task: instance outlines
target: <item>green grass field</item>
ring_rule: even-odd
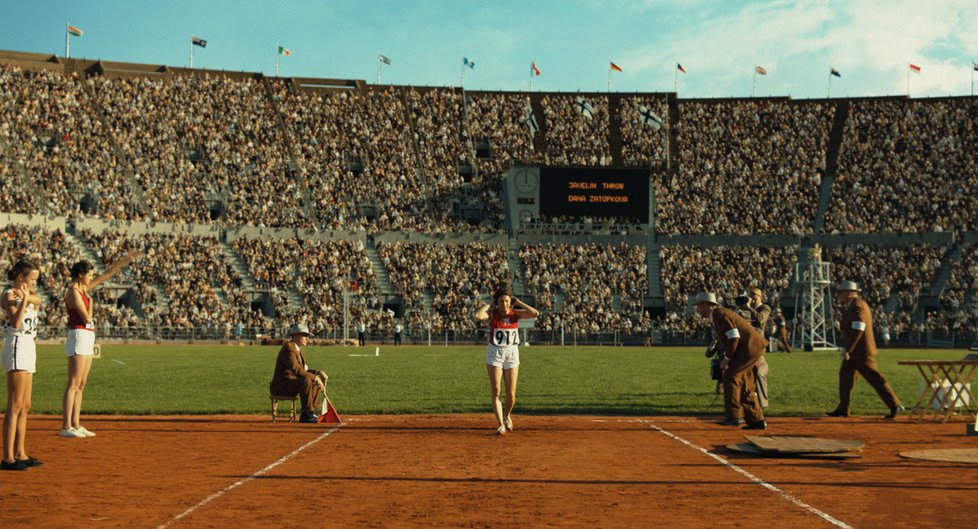
[[[683,415],[722,413],[722,400],[716,397],[702,348],[530,347],[522,347],[517,412],[535,414]],[[84,414],[167,414],[268,413],[268,389],[278,346],[105,344],[101,359],[95,361],[85,394]],[[381,346],[380,356],[374,356],[374,346],[364,347],[308,347],[307,358],[311,367],[324,369],[330,374],[329,396],[342,414],[375,414],[489,412],[488,389],[483,346]],[[838,352],[769,354],[770,416],[822,415],[837,403]],[[60,413],[67,365],[62,346],[43,345],[39,346],[38,371],[34,378],[33,413]],[[963,350],[884,350],[878,358],[882,370],[906,406],[914,402],[919,392],[919,375],[914,367],[895,365],[901,359],[959,359],[967,353]],[[865,381],[858,382],[853,400],[854,414],[883,414],[887,410]]]

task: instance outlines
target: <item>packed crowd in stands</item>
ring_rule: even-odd
[[[371,329],[388,328],[392,323],[390,316],[383,308],[374,271],[361,243],[341,240],[329,242],[291,239],[279,240],[238,238],[232,244],[233,251],[244,258],[259,290],[266,290],[271,293],[277,317],[283,322],[299,322],[307,324],[315,334],[334,332],[346,325],[348,332],[362,322]],[[298,306],[289,301],[290,290],[298,296]],[[349,312],[344,315],[344,305]]]
[[[660,248],[661,285],[666,305],[666,314],[660,325],[663,330],[692,333],[705,328],[706,322],[692,311],[690,301],[697,293],[706,291],[715,293],[720,301],[728,305],[742,292],[752,287],[761,288],[767,305],[775,307],[791,283],[797,258],[797,246],[779,247],[744,246],[720,246],[709,248],[667,245]]]
[[[600,95],[548,94],[541,96],[536,134],[525,122],[532,109],[530,93],[461,92],[453,88],[370,87],[360,90],[310,90],[282,80],[197,73],[111,79],[0,65],[0,212],[150,221],[381,232],[498,232],[503,224],[502,177],[512,163],[601,166],[613,164],[611,137],[619,125],[622,165],[657,167],[666,164],[669,136],[641,119],[640,108],[667,120],[668,102],[662,95],[624,95],[617,99]],[[223,326],[228,320],[268,332],[285,320],[305,321],[320,332],[341,325],[343,292],[350,291],[351,317],[379,330],[392,324],[365,252],[356,242],[236,240],[234,250],[246,260],[257,285],[247,290],[214,239],[169,235],[132,236],[119,232],[81,234],[105,264],[137,246],[147,253],[96,295],[102,325]],[[811,234],[836,105],[829,103],[774,100],[680,101],[673,131],[676,175],[655,178],[655,230],[658,235],[717,234]],[[965,98],[925,100],[851,100],[825,220],[826,231],[841,234],[892,232],[969,232],[978,230],[977,103]],[[519,251],[527,289],[545,312],[537,328],[553,329],[560,317],[564,325],[636,332],[650,325],[640,306],[646,286],[644,252],[633,247],[525,246]],[[978,320],[974,246],[954,261],[937,310],[914,323],[911,317],[946,257],[946,247],[916,246],[893,249],[837,248],[826,253],[840,273],[866,284],[865,295],[892,331],[974,329]],[[470,305],[508,275],[504,249],[486,245],[381,244],[380,249],[397,292],[404,296],[408,323],[471,330]],[[685,330],[703,324],[688,316],[686,297],[701,289],[719,290],[722,297],[756,283],[773,302],[786,288],[795,249],[663,247],[661,281],[668,311],[660,328]],[[78,251],[63,234],[15,226],[3,230],[4,255],[28,252],[42,265],[42,288],[53,300],[42,315],[50,325],[63,325],[62,291]],[[557,235],[642,233],[646,219],[532,218],[534,231]],[[470,204],[483,208],[484,220],[469,224],[454,206]],[[577,267],[585,261],[615,269],[607,278]],[[592,312],[577,299],[613,299]],[[263,295],[274,309],[267,317],[251,307],[264,304]],[[443,268],[427,269],[414,262],[434,258]],[[461,282],[444,269],[481,277]],[[592,319],[574,321],[579,311]],[[472,178],[458,171],[471,166]]]
[[[38,265],[40,274],[38,281],[39,292],[42,296],[43,302],[39,315],[40,322],[46,326],[62,326],[67,321],[62,298],[70,280],[70,268],[80,257],[80,253],[60,230],[49,230],[45,228],[11,224],[0,229],[0,261],[4,274],[17,260],[26,259]]]
[[[679,154],[679,170],[676,176],[655,180],[656,229],[659,234],[810,234],[813,230],[821,179],[825,166],[825,155],[835,107],[824,103],[797,104],[784,101],[755,100],[750,101],[697,102],[684,101],[679,104],[680,118],[675,130]]]
[[[929,330],[937,332],[945,336],[949,336],[962,332],[974,332],[978,327],[978,297],[975,292],[978,287],[978,246],[972,245],[963,250],[959,259],[952,262],[950,276],[946,285],[939,297],[939,309],[927,315],[926,322]]]
[[[825,220],[826,230],[835,233],[921,232],[974,231],[978,228],[978,163],[974,155],[978,148],[978,106],[973,99],[917,100],[892,99],[857,101],[851,103],[838,163],[838,170]]]
[[[546,137],[547,147],[544,163],[551,165],[611,166],[612,160],[609,143],[609,125],[608,98],[601,97],[565,95],[545,95],[541,102],[546,122]]]
[[[651,124],[657,118],[664,120],[668,118],[667,100],[663,97],[642,96],[622,97],[619,112],[622,143],[621,157],[623,165],[635,167],[641,167],[660,168],[664,165],[667,154],[667,145],[665,125],[660,125],[660,129],[655,129]]]
[[[487,303],[497,287],[509,283],[510,271],[505,249],[502,245],[471,243],[465,245],[428,243],[378,242],[377,251],[388,272],[392,288],[403,295],[405,320],[409,328],[417,331],[429,329],[437,333],[448,331],[467,332],[484,328],[474,318],[475,311],[483,304]],[[425,295],[430,296],[430,311],[425,300]]]
[[[543,313],[534,326],[543,331],[563,329],[565,333],[604,333],[617,331],[632,334],[642,334],[650,329],[651,322],[642,307],[647,290],[647,274],[646,251],[644,246],[630,246],[622,243],[618,245],[587,244],[583,245],[523,245],[519,252],[527,291],[533,295],[535,307]]]

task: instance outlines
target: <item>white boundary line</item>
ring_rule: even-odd
[[[779,495],[784,499],[804,509],[830,523],[838,527],[846,529],[853,529],[851,526],[812,506],[802,501],[772,485],[764,481],[743,469],[721,457],[691,442],[647,421],[640,422],[647,422],[651,428],[669,437],[705,454],[721,463],[725,466],[741,474],[753,482]]]
[[[230,485],[206,498],[197,504],[189,508],[169,521],[158,526],[157,529],[164,529],[175,523],[213,500],[218,498],[228,492],[264,474],[288,460],[307,448],[317,443],[339,430],[340,426],[336,426],[315,439],[296,449],[290,453],[271,464],[245,478],[242,479]]]

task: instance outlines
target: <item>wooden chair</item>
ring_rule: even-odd
[[[291,407],[290,412],[290,422],[294,422],[297,420],[296,403],[299,398],[299,395],[289,396],[285,396],[270,394],[272,417],[273,422],[275,422],[277,417],[277,406],[279,401],[285,401],[289,402]]]

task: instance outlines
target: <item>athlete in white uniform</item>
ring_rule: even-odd
[[[94,266],[87,261],[79,261],[73,265],[70,272],[72,281],[66,291],[64,299],[69,328],[66,340],[66,352],[68,364],[68,378],[63,398],[63,426],[59,435],[68,438],[92,437],[96,435],[80,424],[80,414],[83,398],[83,393],[92,364],[95,340],[94,303],[89,294],[92,290],[118,273],[142,252],[134,251],[114,263],[101,275],[94,277]]]
[[[476,311],[475,318],[480,321],[489,320],[490,332],[486,360],[493,408],[498,425],[497,432],[502,435],[513,429],[511,414],[516,398],[516,390],[519,367],[519,340],[518,320],[539,317],[539,311],[514,297],[509,286],[503,286],[494,293],[492,305],[486,304]],[[503,380],[506,386],[505,409],[500,402],[499,397]]]
[[[28,261],[18,261],[8,273],[11,286],[0,295],[3,319],[3,344],[0,359],[7,378],[7,405],[3,423],[3,457],[0,470],[25,470],[33,466],[40,466],[41,462],[26,454],[25,443],[27,417],[30,409],[33,377],[36,367],[36,354],[35,341],[37,330],[38,308],[42,302],[35,291],[39,272],[37,266]]]

